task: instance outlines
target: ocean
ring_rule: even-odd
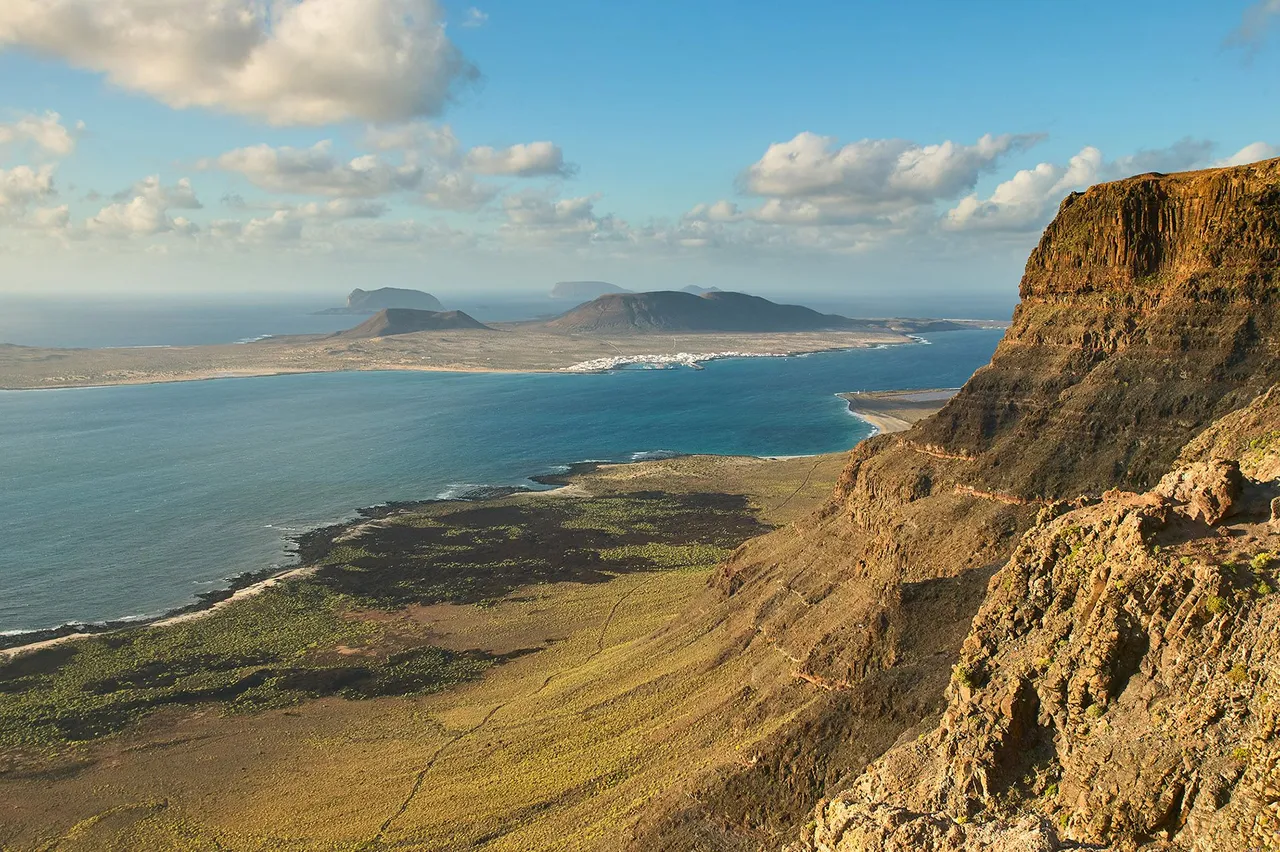
[[[928,335],[928,343],[783,358],[731,359],[709,363],[704,370],[625,370],[608,374],[333,373],[102,388],[0,392],[0,631],[8,632],[163,613],[239,574],[289,563],[288,536],[351,516],[357,507],[446,496],[480,486],[530,485],[528,478],[583,460],[624,461],[662,453],[793,455],[845,450],[872,431],[833,394],[844,391],[958,386],[988,360],[1002,332],[993,329]]]

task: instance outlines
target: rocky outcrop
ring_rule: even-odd
[[[914,592],[939,584],[985,590],[986,578],[1007,562],[1025,533],[1068,511],[1082,512],[1071,525],[1120,526],[1135,512],[1169,516],[1173,528],[1214,532],[1265,478],[1247,452],[1224,453],[1250,415],[1240,410],[1280,380],[1275,289],[1280,256],[1280,160],[1250,166],[1171,176],[1147,175],[1100,186],[1068,199],[1029,260],[1022,284],[1023,301],[993,358],[939,413],[903,433],[877,437],[856,447],[830,504],[819,515],[742,547],[717,575],[705,618],[750,631],[741,648],[786,655],[796,680],[814,692],[799,699],[790,684],[758,688],[752,697],[770,712],[795,714],[752,765],[710,776],[668,809],[630,848],[698,848],[712,828],[722,848],[781,848],[805,821],[809,804],[846,788],[896,740],[930,734],[940,714],[953,712],[955,695],[986,684],[955,685],[952,673],[976,614],[1001,588],[953,596],[950,608],[922,604]],[[847,831],[822,849],[932,848],[942,834],[958,839],[949,848],[1036,848],[1090,835],[1058,831],[1058,810],[1014,811],[999,828],[1000,847],[960,811],[926,807],[931,790],[901,800],[888,795],[900,777],[841,810],[869,832],[877,822],[905,826],[900,837],[881,831],[860,847]],[[1032,750],[1046,748],[1039,681],[988,696]],[[1129,588],[1179,601],[1180,579],[1161,566],[1127,567]],[[1001,797],[1021,783],[1022,767],[1001,764],[997,780],[970,774],[979,796]],[[1070,684],[1111,659],[1082,654],[1056,669]],[[646,845],[697,824],[698,843]],[[1091,600],[1098,579],[1089,573],[1066,599]],[[1124,685],[1102,674],[1090,696],[1118,694]],[[1242,648],[1265,630],[1262,620],[1256,630],[1222,639]],[[1062,710],[1069,725],[1097,700],[1081,698],[1077,710]],[[828,806],[817,815],[819,827],[843,819]],[[1130,629],[1164,616],[1128,614]],[[1136,650],[1113,647],[1129,666]],[[959,802],[961,793],[950,789],[939,801]],[[974,741],[995,735],[977,726]],[[1019,569],[1004,567],[997,584]]]
[[[988,368],[979,372],[943,411],[920,429],[915,440],[975,456],[970,476],[993,490],[1051,499],[1113,486],[1151,487],[1183,444],[1200,428],[1250,400],[1277,380],[1277,265],[1280,261],[1280,161],[1176,175],[1143,175],[1069,196],[1028,261],[1013,323]]]
[[[443,312],[403,309],[386,309],[379,312],[358,326],[335,334],[335,338],[365,339],[428,331],[451,330],[493,330],[464,312],[458,311]]]
[[[409,309],[439,312],[445,309],[437,298],[430,294],[422,291],[402,288],[385,287],[369,291],[357,288],[350,293],[345,307],[331,309],[321,312],[328,314],[372,314],[385,309]]]
[[[891,750],[846,790],[820,806],[800,850],[844,852],[896,849],[962,850],[1043,848],[1239,850],[1280,848],[1280,594],[1280,536],[1268,523],[1280,483],[1242,475],[1240,459],[1213,458],[1179,465],[1149,493],[1108,492],[1099,502],[1064,512],[1061,504],[1046,508],[1006,566],[997,573],[955,666],[942,719],[932,731]],[[1245,467],[1273,469],[1280,461],[1280,401],[1269,394],[1234,421],[1263,419],[1264,429],[1236,435],[1253,455]],[[1202,437],[1206,446],[1224,433],[1220,425]]]
[[[679,291],[646,292],[603,295],[545,323],[549,329],[579,333],[609,332],[614,333],[641,332],[702,331],[779,332],[863,328],[869,323],[834,315],[822,314],[802,306],[778,304],[762,298],[740,293],[710,291],[699,294]]]
[[[602,281],[565,281],[556,283],[550,292],[550,298],[557,299],[591,300],[605,294],[626,293],[630,291],[616,285]]]

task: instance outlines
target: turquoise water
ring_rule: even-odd
[[[871,431],[834,394],[841,391],[957,386],[990,358],[1001,331],[981,330],[931,335],[929,344],[783,358],[737,359],[709,363],[705,370],[628,370],[605,375],[401,373],[340,373],[53,391],[0,392],[0,632],[161,613],[237,574],[288,562],[287,535],[349,516],[355,509],[388,501],[426,499],[481,485],[528,485],[528,477],[580,460],[624,460],[654,452],[786,455],[848,449]]]

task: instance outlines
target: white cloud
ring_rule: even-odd
[[[548,141],[539,141],[526,144],[518,144],[505,148],[480,147],[472,148],[465,157],[465,164],[468,169],[481,174],[526,177],[536,176],[565,175],[573,171],[572,167],[565,163],[560,147]]]
[[[216,168],[241,174],[255,185],[265,189],[292,193],[337,196],[372,196],[395,191],[415,189],[421,182],[423,171],[420,166],[391,164],[375,155],[364,155],[343,163],[332,154],[332,143],[326,140],[317,143],[310,148],[274,147],[264,144],[228,151],[215,159],[202,161],[199,166],[205,169]]]
[[[175,185],[165,187],[158,176],[150,176],[140,181],[120,200],[103,208],[84,224],[89,232],[113,238],[144,237],[167,233],[191,236],[199,230],[194,223],[182,216],[172,217],[168,212],[173,209],[184,210],[199,209],[203,207],[196,195],[188,178],[180,179]]]
[[[172,228],[172,221],[161,206],[139,195],[130,201],[116,203],[105,207],[86,223],[89,230],[107,236],[115,237],[148,236],[166,232]]]
[[[467,11],[464,19],[460,25],[467,28],[475,28],[483,26],[488,21],[489,17],[488,13],[482,11],[475,7],[470,7]]]
[[[461,212],[476,212],[491,202],[501,191],[501,187],[476,181],[468,174],[456,172],[446,172],[424,180],[420,201],[430,207]]]
[[[631,234],[627,224],[610,215],[600,215],[595,212],[596,195],[562,199],[551,199],[532,194],[517,194],[503,198],[503,210],[506,220],[501,229],[504,236],[514,242],[537,244],[578,243],[583,244],[630,240]]]
[[[1245,146],[1235,153],[1225,158],[1215,161],[1212,165],[1219,167],[1243,165],[1274,158],[1280,156],[1280,148],[1262,141],[1258,141]]]
[[[154,97],[174,107],[207,107],[264,119],[274,124],[321,124],[348,120],[393,121],[439,113],[458,82],[475,77],[475,71],[446,37],[435,0],[70,0],[6,0],[0,4],[0,45],[20,46],[64,60],[72,66],[104,73],[113,84]]]
[[[305,219],[336,220],[379,218],[387,211],[387,206],[383,203],[366,199],[339,198],[324,202],[314,202],[298,206],[295,210],[295,214]]]
[[[435,126],[424,122],[412,122],[401,125],[369,127],[365,134],[365,142],[373,148],[383,151],[402,151],[415,157],[427,157],[452,164],[459,158],[460,144],[450,125]]]
[[[243,224],[239,233],[243,240],[254,243],[296,241],[302,237],[303,219],[291,211],[280,210],[267,217],[255,218]]]
[[[804,131],[788,142],[772,144],[761,159],[747,169],[743,179],[745,189],[752,194],[780,199],[808,199],[819,207],[840,208],[845,215],[876,215],[918,204],[954,197],[974,187],[980,175],[992,169],[1004,154],[1029,147],[1041,138],[1034,135],[985,135],[971,146],[948,142],[924,146],[902,139],[867,139],[836,147],[836,139]]]
[[[26,165],[21,165],[8,170],[0,169],[0,220],[22,213],[31,204],[55,194],[54,181],[54,166],[44,165],[36,168]]]
[[[70,131],[62,122],[61,117],[58,113],[50,111],[41,116],[29,115],[24,116],[11,123],[0,123],[0,146],[21,142],[30,142],[44,152],[60,157],[64,157],[74,152],[78,138],[85,128],[83,122],[77,122]]]
[[[189,178],[181,178],[175,185],[166,187],[162,183],[158,175],[151,175],[137,182],[128,190],[113,196],[114,201],[127,201],[139,196],[150,202],[166,209],[201,209],[204,205],[198,200]]]
[[[944,215],[942,226],[950,230],[1037,230],[1045,225],[1064,196],[1071,191],[1084,189],[1092,184],[1149,172],[1175,172],[1205,164],[1213,145],[1206,141],[1183,139],[1164,149],[1147,149],[1107,162],[1098,148],[1088,146],[1071,158],[1065,166],[1042,162],[1032,169],[1022,170],[996,187],[988,198],[982,199],[974,194],[967,196]]]

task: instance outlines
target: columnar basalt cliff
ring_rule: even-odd
[[[1065,604],[1033,597],[1043,567],[1035,560],[1065,525],[1097,528],[1091,542],[1122,535],[1129,555],[1150,532],[1133,512],[1166,516],[1184,495],[1113,498],[1049,529],[1046,519],[1099,499],[1107,489],[1145,490],[1157,484],[1192,438],[1280,382],[1277,312],[1280,260],[1280,160],[1249,166],[1175,175],[1143,175],[1069,196],[1028,262],[1015,321],[992,359],[940,413],[904,433],[871,439],[855,449],[831,503],[819,515],[741,548],[719,574],[706,617],[734,631],[741,652],[785,654],[796,683],[752,687],[749,703],[791,716],[749,765],[719,773],[656,816],[632,848],[780,848],[807,821],[812,803],[852,785],[859,804],[821,809],[807,848],[827,850],[929,849],[950,831],[963,841],[951,848],[984,848],[986,828],[958,828],[1032,776],[1050,778],[1056,757],[1037,764],[1057,740],[1045,713],[1067,726],[1140,684],[1133,675],[1147,651],[1124,640],[1053,655],[1058,705],[1029,697],[1041,684],[1000,678],[988,706],[1000,719],[977,722],[961,747],[948,724],[964,715],[1000,648],[999,633],[969,632],[974,618],[1005,618],[1020,595],[1043,609]],[[1063,768],[1056,792],[1067,812],[1065,829],[1047,823],[1065,811],[1041,808],[1030,822],[1004,824],[1006,849],[1058,848],[1075,836],[1105,843],[1177,836],[1194,797],[1185,773],[1180,803],[1159,799],[1160,817],[1121,815],[1156,805],[1155,793],[1106,794],[1129,776],[1111,775],[1103,786]],[[1222,582],[1165,561],[1114,570],[1133,593],[1169,599],[1112,623],[1126,637],[1174,615],[1188,593]],[[892,767],[857,777],[895,742],[917,737],[972,769],[957,789],[915,791]],[[1174,646],[1187,654],[1227,654],[1274,633],[1274,609],[1251,611],[1252,631]],[[835,823],[884,819],[895,824],[938,803],[946,815],[888,846],[891,834],[849,833]],[[965,749],[1002,725],[1015,731],[1000,756]],[[1074,577],[1070,600],[1094,598],[1107,580]],[[1086,553],[1091,571],[1105,573],[1118,539]],[[957,686],[953,669],[963,648],[978,681]],[[923,787],[955,774],[955,766],[922,765]],[[1220,693],[1233,708],[1250,693],[1242,686]],[[1247,667],[1247,682],[1259,690],[1264,675]],[[1019,611],[1020,622],[1040,623],[1045,614]],[[1209,494],[1197,473],[1184,489]],[[1006,564],[1024,534],[1035,527],[1014,561]]]

